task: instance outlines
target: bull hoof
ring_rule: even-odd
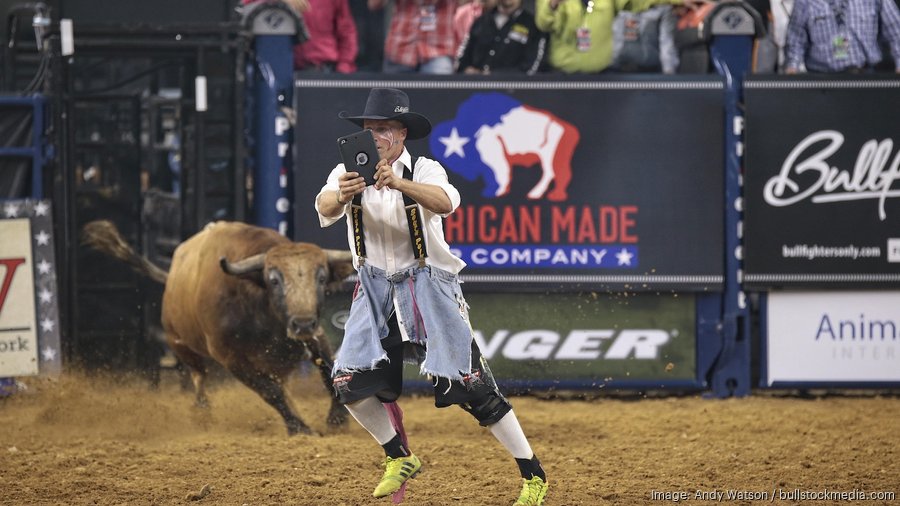
[[[348,412],[344,406],[340,405],[332,407],[326,419],[328,426],[333,427],[339,427],[345,425],[347,421],[348,417]]]
[[[318,435],[309,427],[301,422],[298,424],[289,424],[287,427],[287,431],[289,436],[302,435]]]

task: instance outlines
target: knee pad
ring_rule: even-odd
[[[461,404],[461,408],[476,418],[481,426],[488,426],[497,422],[512,409],[508,401],[496,392],[490,392],[472,402]]]

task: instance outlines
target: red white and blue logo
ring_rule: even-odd
[[[430,148],[434,156],[449,172],[481,186],[481,198],[472,198],[444,220],[445,236],[453,251],[470,265],[477,267],[527,269],[633,269],[637,267],[637,205],[599,205],[594,202],[570,203],[569,187],[573,177],[572,161],[581,136],[578,128],[552,112],[529,105],[502,93],[475,93],[459,104],[454,118],[436,124],[430,137]],[[540,170],[539,179],[533,171],[536,167]]]
[[[527,198],[532,200],[545,199],[556,203],[567,200],[567,189],[572,177],[571,160],[581,135],[577,128],[548,111],[532,107],[501,93],[474,94],[459,106],[456,118],[438,124],[430,136],[430,148],[438,160],[450,171],[470,181],[482,179],[484,183],[483,196],[489,198],[507,196],[517,167],[525,169],[539,163],[541,170],[540,180],[527,194]]]

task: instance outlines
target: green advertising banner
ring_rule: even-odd
[[[589,292],[552,294],[471,293],[466,295],[476,339],[498,382],[519,382],[557,384],[586,387],[599,387],[611,383],[664,383],[695,380],[696,374],[696,300],[692,294],[610,293]],[[350,304],[348,292],[328,296],[323,312],[326,330],[336,349],[339,345]],[[414,368],[409,368],[406,380],[418,379]]]

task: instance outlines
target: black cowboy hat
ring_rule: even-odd
[[[362,115],[356,116],[351,116],[346,111],[342,111],[338,114],[339,118],[348,120],[362,127],[365,120],[396,120],[402,122],[407,129],[407,138],[412,140],[426,137],[431,131],[432,127],[430,121],[424,116],[414,112],[410,112],[409,99],[406,93],[398,89],[388,88],[373,88],[370,92]]]

